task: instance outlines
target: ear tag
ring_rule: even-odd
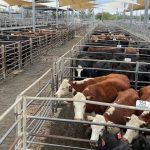
[[[119,140],[122,139],[122,134],[119,132],[117,135],[117,137]]]

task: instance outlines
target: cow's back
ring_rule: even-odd
[[[129,85],[130,85],[130,81],[127,75],[121,74],[110,74],[106,76],[109,78],[116,78],[122,80]]]
[[[78,92],[82,92],[86,87],[93,84],[97,84],[98,83],[106,80],[107,79],[114,78],[119,79],[126,83],[127,84],[131,85],[130,84],[130,82],[127,76],[122,74],[109,74],[109,75],[92,78],[89,78],[89,80],[86,80],[82,83],[78,84],[78,83],[73,81],[69,81],[69,82],[74,89]]]
[[[127,83],[122,80],[118,78],[110,78],[106,79],[106,80],[99,83],[98,82],[99,86],[103,87],[104,90],[107,86],[112,86],[116,88],[118,92],[121,91],[123,91],[130,88],[130,83]]]

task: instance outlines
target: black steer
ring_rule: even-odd
[[[135,150],[150,150],[150,139],[145,139],[147,138],[141,135],[137,138],[138,139],[133,140],[132,145],[132,149]]]
[[[107,132],[104,132],[103,136],[100,136],[98,142],[98,147],[97,145],[96,150],[131,150],[131,149],[128,144],[128,143],[125,142],[121,140],[122,138],[122,137],[121,133],[115,134],[110,133],[106,131]]]

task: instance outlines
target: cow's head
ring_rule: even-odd
[[[58,90],[55,94],[55,98],[56,97],[60,98],[61,97],[69,94],[74,92],[76,90],[72,88],[71,84],[70,84],[68,79],[64,79],[60,86]]]
[[[77,69],[76,67],[76,69],[78,76],[76,77],[81,77],[81,72],[83,71],[83,67],[80,65],[79,64]]]
[[[102,136],[105,129],[105,126],[95,125],[91,125],[92,130],[92,134],[90,140],[94,141],[98,141],[100,134]],[[89,116],[86,118],[94,123],[106,123],[106,121],[104,117],[105,116],[99,115],[94,116],[96,117]]]
[[[74,109],[74,113],[75,113],[74,119],[79,120],[83,120],[84,118],[85,111],[86,107],[86,102],[85,104],[86,98],[87,97],[83,96],[85,95],[79,92],[77,92],[77,93],[73,98],[74,102],[73,100]],[[80,100],[84,102],[77,102],[77,100]]]
[[[131,117],[128,118],[130,119],[126,124],[126,126],[137,127],[138,129],[141,125],[145,124],[145,122],[139,119],[138,116],[137,116],[133,114]],[[134,139],[138,136],[139,132],[140,131],[128,129],[127,130],[124,136],[122,137],[130,143],[132,143],[133,139]]]

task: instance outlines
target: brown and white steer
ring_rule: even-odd
[[[138,128],[143,125],[145,124],[149,124],[150,122],[150,111],[138,111],[138,115],[140,116],[134,115],[132,115],[129,121],[129,122],[126,123],[127,126],[138,127]],[[139,95],[141,100],[150,102],[150,86],[146,86],[146,87],[141,88],[139,92]],[[135,130],[128,129],[125,134],[124,137],[129,143],[132,143],[133,139],[134,139],[139,135],[139,131],[135,131]]]
[[[123,80],[115,78],[109,78],[105,80],[96,84],[93,84],[86,87],[82,93],[78,92],[77,93],[73,98],[75,100],[73,101],[75,117],[74,118],[78,120],[83,120],[84,118],[85,112],[91,113],[92,112],[103,114],[106,111],[104,110],[108,107],[95,105],[89,104],[85,104],[86,100],[96,101],[101,102],[111,103],[115,100],[118,95],[119,90],[120,91],[123,91],[130,88],[130,84],[124,82]],[[77,100],[80,100],[84,102],[77,102]]]
[[[112,107],[109,107],[102,116],[98,114],[94,117],[88,116],[88,120],[93,120],[94,123],[106,123],[106,122],[118,124],[125,125],[126,123],[126,117],[130,117],[131,115],[135,113],[135,110],[128,109],[124,109]],[[137,98],[138,99],[139,99],[138,94],[134,89],[131,88],[121,92],[120,91],[116,99],[113,103],[115,104],[126,105],[135,106]],[[92,131],[91,140],[93,140],[97,141],[99,137],[99,135],[103,135],[103,130],[106,128],[103,126],[91,125]]]
[[[64,96],[67,95],[72,94],[73,97],[73,94],[77,92],[81,92],[89,85],[95,84],[99,82],[101,82],[109,78],[117,78],[123,81],[130,87],[130,82],[129,78],[125,75],[121,74],[109,74],[109,75],[97,77],[95,78],[88,78],[83,80],[77,81],[69,81],[68,79],[64,79],[58,90],[55,94],[55,96],[59,98]]]

